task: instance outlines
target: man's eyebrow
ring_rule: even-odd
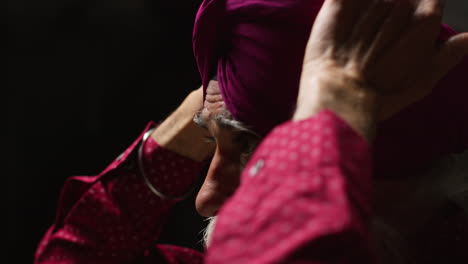
[[[252,135],[253,136],[258,137],[258,135],[254,132],[251,129],[241,122],[231,118],[230,116],[228,117],[222,114],[215,117],[214,120],[219,127],[228,128],[234,130],[235,132],[239,132]]]
[[[194,123],[195,123],[199,126],[205,129],[208,129],[207,120],[203,117],[202,116],[201,111],[200,111],[196,113],[193,118]]]
[[[194,115],[193,121],[199,126],[209,131],[210,129],[207,122],[213,121],[219,127],[231,129],[236,132],[240,132],[256,137],[260,138],[260,136],[245,125],[241,122],[233,119],[225,113],[218,114],[217,116],[211,118],[207,118],[203,116],[201,110]]]

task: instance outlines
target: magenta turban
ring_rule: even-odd
[[[304,52],[313,22],[324,0],[204,0],[197,14],[193,34],[194,53],[205,89],[212,76],[217,74],[221,92],[227,108],[236,119],[243,122],[261,135],[265,135],[276,125],[289,119],[293,113],[297,96]],[[468,108],[466,102],[468,98],[468,64],[467,60],[445,78],[428,98],[410,107],[393,118],[381,124],[382,129],[375,145],[386,147],[377,149],[377,161],[388,163],[408,164],[416,159],[411,165],[420,165],[419,159],[425,161],[445,153],[466,148],[468,128]],[[447,38],[455,32],[444,26],[440,38]],[[409,161],[404,160],[408,154],[419,157],[409,156]],[[391,153],[392,158],[383,152]]]
[[[193,37],[194,51],[204,87],[208,84],[210,78],[217,74],[221,92],[225,103],[231,114],[238,120],[243,122],[259,134],[264,135],[270,131],[274,126],[290,118],[294,110],[305,48],[313,21],[323,1],[301,0],[205,0],[200,8],[196,18]]]

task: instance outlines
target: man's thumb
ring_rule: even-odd
[[[466,56],[468,56],[468,33],[461,33],[456,35],[455,35],[448,39],[443,45],[440,52],[440,56],[439,65],[444,69],[440,69],[446,73],[454,67]]]

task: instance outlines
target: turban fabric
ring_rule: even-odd
[[[295,102],[297,98],[298,88],[305,48],[314,19],[323,1],[298,0],[205,0],[200,8],[196,18],[193,37],[194,52],[205,88],[213,74],[217,74],[220,89],[227,108],[234,117],[252,128],[256,132],[262,135],[267,133],[276,125],[290,118],[294,110]]]
[[[313,22],[324,0],[204,0],[197,14],[193,34],[193,45],[195,58],[202,78],[202,82],[205,89],[213,75],[217,74],[221,93],[227,108],[234,118],[249,126],[260,135],[266,135],[274,126],[291,118],[296,102],[304,52]],[[441,155],[457,151],[467,147],[468,142],[468,61],[467,59],[445,77],[427,98],[409,107],[392,118],[379,124],[379,133],[375,143],[377,168],[384,167],[397,169],[411,167],[417,167]],[[441,39],[446,39],[455,33],[447,27],[442,25]]]

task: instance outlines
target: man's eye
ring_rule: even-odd
[[[208,136],[204,136],[204,140],[208,143],[215,143],[216,141],[214,137]]]
[[[240,135],[234,138],[234,142],[238,148],[241,153],[248,153],[252,152],[252,145],[249,139],[249,138],[244,135]]]

